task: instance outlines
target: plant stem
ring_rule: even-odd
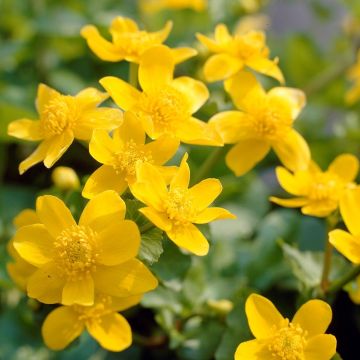
[[[138,88],[138,64],[134,63],[129,63],[129,82],[133,87]]]
[[[360,265],[358,265],[355,267],[341,278],[330,285],[327,290],[327,293],[334,293],[341,289],[347,284],[354,279],[359,275],[360,275]]]

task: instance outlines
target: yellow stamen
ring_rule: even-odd
[[[189,197],[187,189],[175,188],[169,191],[167,199],[165,201],[165,210],[169,219],[173,220],[175,225],[184,225],[186,222],[187,224],[193,215],[194,217],[194,208],[192,199]]]

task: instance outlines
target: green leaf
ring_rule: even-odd
[[[342,360],[343,358],[339,355],[341,354],[336,353],[334,357],[333,356],[332,360]]]

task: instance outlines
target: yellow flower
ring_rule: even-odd
[[[277,167],[276,172],[279,183],[287,192],[298,197],[289,199],[282,199],[275,197],[271,197],[270,200],[281,206],[290,207],[301,207],[302,214],[320,217],[325,217],[329,215],[338,208],[340,198],[347,187],[354,186],[353,182],[357,175],[359,168],[359,162],[357,158],[350,154],[342,154],[334,159],[326,171],[322,171],[313,161],[307,170],[298,171],[292,174],[283,167]]]
[[[303,92],[294,88],[276,87],[266,93],[260,84],[253,75],[247,72],[241,72],[225,82],[225,89],[230,95],[237,108],[242,111],[228,111],[217,114],[210,119],[209,124],[215,128],[222,136],[224,143],[236,144],[229,152],[226,157],[226,162],[230,169],[238,176],[245,174],[261,161],[272,148],[285,166],[291,170],[306,168],[310,159],[310,153],[307,143],[299,133],[291,126],[305,104],[305,96]]]
[[[189,8],[199,12],[203,11],[207,8],[208,2],[207,0],[141,0],[140,3],[141,10],[146,13],[154,13],[160,11],[164,9],[174,9],[176,10]]]
[[[343,219],[349,232],[338,229],[334,230],[329,233],[329,241],[334,247],[354,264],[360,264],[360,225],[359,221],[360,209],[360,186],[353,189],[347,189],[340,200],[340,212]]]
[[[79,304],[84,305],[92,305],[94,301],[94,294],[100,292],[108,295],[122,297],[140,294],[151,290],[157,286],[157,280],[143,264],[135,258],[138,252],[140,244],[140,236],[138,228],[134,222],[124,219],[126,209],[123,201],[114,191],[106,191],[90,200],[83,211],[78,224],[74,220],[69,210],[61,200],[53,196],[45,195],[38,198],[36,204],[36,213],[41,223],[21,227],[16,233],[14,239],[14,246],[22,258],[37,268],[33,275],[29,279],[27,285],[28,296],[47,304],[60,303],[67,305]]]
[[[88,46],[101,60],[115,62],[125,60],[130,62],[139,63],[143,53],[154,46],[162,44],[166,39],[171,31],[172,25],[170,21],[166,23],[165,27],[160,31],[151,33],[139,29],[137,25],[132,19],[118,16],[114,19],[109,29],[112,38],[111,42],[102,37],[96,27],[92,25],[88,25],[82,28],[81,33],[82,37],[86,39]],[[184,47],[171,50],[175,63],[180,63],[197,54],[197,51],[191,48]]]
[[[185,153],[178,171],[171,181],[168,189],[164,176],[159,172],[156,167],[148,163],[139,164],[137,168],[137,174],[138,182],[130,186],[133,196],[148,206],[139,210],[144,215],[159,228],[166,232],[167,236],[178,246],[187,250],[192,253],[202,256],[207,254],[209,249],[209,244],[207,240],[194,224],[203,224],[220,219],[224,219],[235,218],[235,216],[225,209],[217,207],[208,207],[216,198],[222,190],[221,182],[217,179],[207,179],[189,188],[190,171],[187,162],[187,155]]]
[[[329,360],[336,354],[336,338],[332,335],[324,334],[330,324],[332,317],[332,311],[330,306],[326,302],[319,300],[311,300],[302,305],[293,318],[291,322],[286,318],[281,315],[271,301],[262,296],[255,294],[251,294],[246,302],[245,309],[251,331],[256,339],[244,342],[239,345],[235,354],[235,360],[268,360],[272,359],[283,360]]]
[[[29,277],[36,271],[36,267],[30,264],[23,259],[18,253],[15,249],[13,243],[13,239],[11,239],[7,246],[7,250],[13,261],[7,263],[6,267],[9,275],[14,282],[21,290],[26,291],[27,282]],[[39,223],[40,220],[38,218],[35,211],[29,209],[25,209],[18,214],[15,218],[13,222],[16,228],[19,228],[23,226]]]
[[[132,114],[127,112],[125,115],[123,124],[114,131],[112,139],[107,132],[102,130],[95,130],[89,148],[90,154],[103,165],[90,176],[85,185],[83,191],[83,196],[87,198],[91,198],[101,192],[107,190],[113,190],[119,193],[123,193],[126,189],[128,185],[136,182],[136,164],[139,162],[145,162],[157,165],[160,171],[169,171],[173,174],[173,167],[162,167],[160,166],[173,157],[179,146],[179,140],[170,136],[164,135],[152,142],[145,143],[145,133],[138,121]]]
[[[109,296],[100,295],[96,297],[94,305],[90,306],[73,305],[71,306],[61,306],[52,311],[45,320],[42,327],[42,333],[45,344],[52,350],[61,350],[68,346],[71,342],[81,335],[85,328],[93,338],[97,340],[102,347],[111,351],[122,351],[131,345],[132,339],[132,335],[130,326],[125,318],[116,312],[124,310],[139,303],[141,296],[135,296],[123,298],[117,298]]]
[[[106,77],[100,80],[101,84],[107,91],[119,107],[126,111],[130,111],[135,114],[147,133],[153,140],[164,134],[174,136],[186,143],[204,145],[222,145],[219,135],[205,123],[191,116],[208,100],[209,93],[205,85],[200,81],[184,76],[173,79],[174,68],[175,64],[170,49],[162,45],[150,49],[144,53],[139,68],[139,81],[143,91],[138,90],[121,79],[113,77]]]
[[[75,139],[84,140],[90,140],[92,131],[97,128],[110,130],[120,125],[123,116],[119,110],[108,108],[96,108],[100,103],[107,99],[108,95],[99,91],[94,88],[88,88],[80,92],[75,96],[63,95],[47,86],[43,84],[39,84],[36,104],[40,119],[36,121],[25,119],[17,120],[9,124],[8,131],[9,135],[22,139],[32,141],[41,141],[40,145],[27,159],[20,163],[19,170],[21,174],[34,165],[44,160],[44,165],[49,168],[61,157]]]
[[[209,38],[201,34],[197,34],[198,40],[208,48],[214,54],[207,60],[204,66],[204,74],[207,81],[211,82],[226,79],[236,74],[246,66],[255,71],[273,77],[283,84],[284,80],[282,73],[277,64],[279,59],[269,60],[269,50],[266,44],[265,33],[258,31],[251,31],[244,34],[236,34],[233,36],[230,35],[227,28],[224,24],[218,24],[215,29],[215,39]]]
[[[59,166],[54,169],[52,173],[52,179],[56,187],[62,190],[74,190],[79,188],[80,186],[80,182],[78,177],[76,173],[73,169],[69,167]]]
[[[355,64],[348,70],[347,75],[348,79],[354,82],[353,87],[346,93],[345,98],[346,102],[351,105],[355,103],[356,101],[360,99],[360,49],[357,54],[357,60]]]

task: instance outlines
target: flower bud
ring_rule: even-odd
[[[52,173],[52,181],[54,182],[55,186],[62,190],[74,190],[79,188],[80,186],[80,182],[78,177],[76,173],[72,168],[68,167],[64,167],[60,166],[55,168]]]

